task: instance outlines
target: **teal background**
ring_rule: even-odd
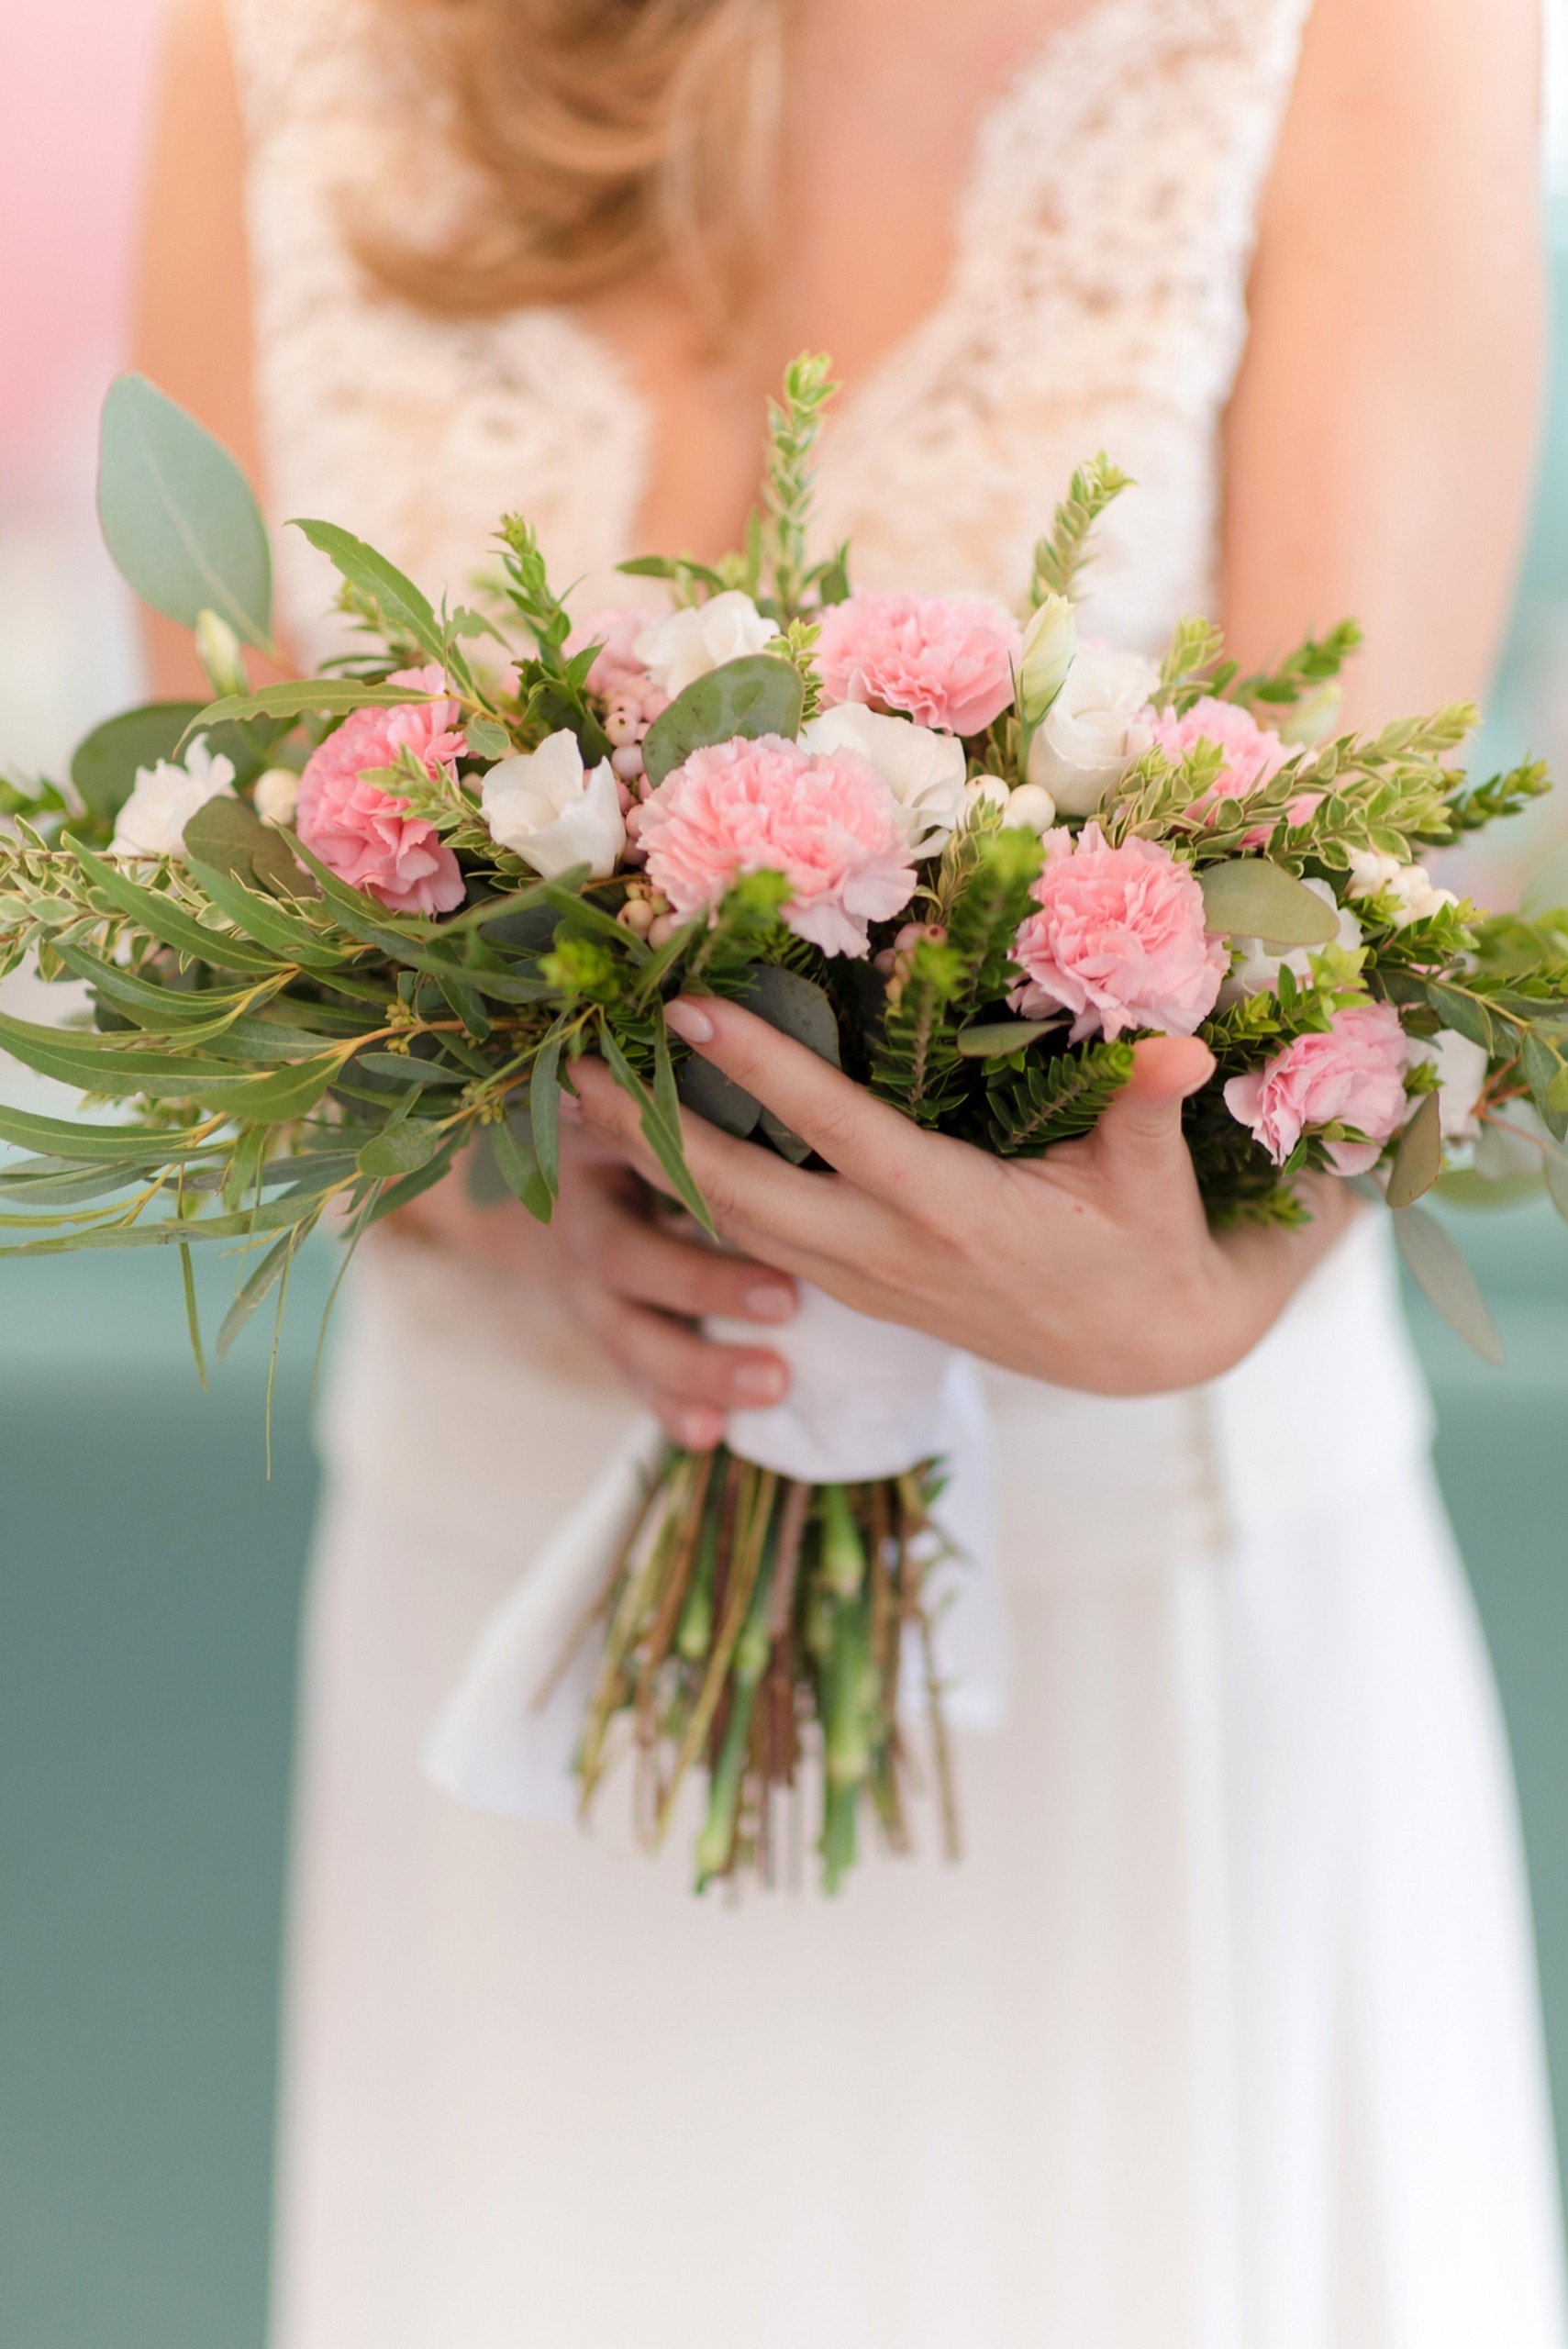
[[[331,1261],[325,1244],[297,1272],[278,1363],[270,1483],[262,1452],[269,1331],[251,1329],[204,1396],[190,1365],[177,1268],[161,1255],[8,1264],[0,1269],[0,2349],[260,2349],[263,2332],[279,1944],[296,1620],[316,1476],[306,1434],[311,1363]],[[1418,1300],[1413,1318],[1440,1409],[1439,1466],[1492,1648],[1514,1747],[1531,1876],[1560,2136],[1568,2100],[1568,1230],[1534,1207],[1452,1221],[1496,1310],[1510,1355],[1501,1373],[1471,1357]],[[1487,733],[1499,762],[1531,743],[1568,774],[1562,677],[1568,676],[1568,264],[1559,262],[1558,361],[1536,529]],[[1557,815],[1526,828],[1494,867],[1543,863],[1568,896]],[[213,1266],[207,1305],[221,1308],[223,1268]]]

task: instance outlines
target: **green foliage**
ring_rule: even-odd
[[[831,563],[807,568],[806,541],[812,506],[812,454],[820,433],[825,409],[839,387],[830,378],[828,356],[804,352],[786,368],[782,403],[770,399],[763,484],[766,522],[763,539],[763,568],[771,586],[771,607],[784,623],[795,618],[808,589],[832,569],[843,567],[842,550]]]
[[[988,1064],[984,1109],[986,1141],[998,1156],[1037,1156],[1054,1143],[1089,1132],[1131,1075],[1134,1057],[1130,1041],[1119,1040],[1087,1043],[1078,1051],[1065,1051],[1050,1057],[1032,1052]]]
[[[1092,558],[1091,537],[1095,524],[1108,505],[1132,484],[1131,478],[1111,463],[1103,451],[1086,463],[1074,469],[1065,499],[1057,507],[1051,534],[1038,540],[1034,551],[1030,604],[1037,606],[1048,592],[1073,597],[1079,575]]]
[[[140,374],[116,377],[105,399],[100,429],[97,501],[100,524],[110,554],[131,587],[151,608],[193,629],[203,609],[215,608],[242,640],[277,658],[271,640],[272,576],[267,530],[250,486],[233,457],[185,410]]]
[[[1345,619],[1320,640],[1309,635],[1273,668],[1237,677],[1222,688],[1234,700],[1258,708],[1261,718],[1269,723],[1281,710],[1296,707],[1332,682],[1362,642],[1362,628],[1352,619]]]
[[[1438,844],[1519,813],[1553,787],[1545,763],[1530,758],[1510,771],[1457,790],[1448,801],[1449,829],[1418,836]]]
[[[656,785],[696,750],[740,737],[753,740],[769,733],[794,739],[802,721],[805,690],[800,670],[792,660],[763,653],[733,659],[695,679],[650,726],[642,745],[645,772]]]

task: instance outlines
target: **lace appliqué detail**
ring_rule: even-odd
[[[937,308],[843,399],[824,437],[817,516],[821,543],[853,537],[855,578],[864,584],[978,589],[1016,603],[1028,579],[1029,551],[1076,461],[1104,446],[1140,483],[1108,519],[1085,604],[1090,626],[1123,643],[1155,646],[1181,613],[1213,602],[1218,425],[1245,337],[1245,283],[1260,185],[1274,144],[1308,0],[1103,0],[1054,39],[984,120],[958,217],[951,282]],[[343,202],[386,161],[385,122],[401,100],[360,0],[228,0],[251,143],[250,194],[261,408],[273,513],[328,513],[371,538],[430,589],[463,596],[504,507],[531,516],[558,577],[598,579],[629,551],[652,439],[647,408],[602,340],[565,311],[534,307],[498,320],[461,324],[425,316],[371,285],[344,241]],[[304,651],[320,652],[332,582],[322,559],[285,530],[278,551],[285,621]]]

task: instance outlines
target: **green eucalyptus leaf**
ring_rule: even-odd
[[[1338,937],[1338,911],[1281,867],[1262,857],[1242,857],[1207,867],[1199,876],[1204,896],[1207,929],[1220,935],[1256,937],[1272,951],[1332,943]]]
[[[488,718],[474,717],[465,719],[464,729],[468,751],[473,757],[492,762],[504,760],[511,754],[513,744],[504,727]]]
[[[1487,1176],[1471,1169],[1455,1169],[1444,1173],[1436,1186],[1437,1196],[1459,1206],[1491,1209],[1512,1206],[1537,1196],[1542,1189],[1541,1174],[1534,1173],[1511,1174],[1495,1177]]]
[[[268,685],[247,696],[225,696],[199,709],[187,725],[181,745],[196,732],[208,732],[224,723],[262,718],[276,720],[294,719],[306,715],[340,716],[366,707],[386,707],[417,705],[439,698],[416,687],[370,683],[350,677],[321,677],[304,681],[287,681]]]
[[[395,1079],[404,1084],[413,1083],[424,1085],[462,1086],[470,1081],[467,1073],[429,1060],[373,1050],[356,1054],[350,1065],[350,1071],[365,1070],[374,1074]]]
[[[397,1177],[410,1174],[428,1164],[449,1140],[449,1136],[436,1121],[409,1119],[388,1127],[361,1146],[355,1163],[361,1174],[375,1178]]]
[[[280,1278],[304,1235],[298,1228],[287,1231],[271,1249],[239,1288],[220,1329],[216,1350],[217,1362],[223,1362],[244,1326]]]
[[[684,1106],[709,1123],[738,1139],[745,1139],[754,1131],[762,1114],[762,1105],[752,1095],[707,1061],[695,1055],[684,1063],[677,1078],[678,1096]]]
[[[245,475],[232,456],[195,417],[139,373],[116,377],[104,401],[100,428],[97,505],[103,534],[110,554],[134,591],[155,610],[193,629],[203,608],[216,609],[244,640],[271,651],[272,571],[266,527]]]
[[[953,1041],[960,1055],[983,1059],[1004,1056],[1025,1048],[1041,1037],[1060,1030],[1060,1020],[1041,1021],[1014,1019],[974,1024],[958,1032]]]
[[[1425,985],[1428,1000],[1448,1027],[1491,1053],[1496,1050],[1491,1020],[1484,1006],[1469,992],[1460,987],[1436,981],[1428,981]]]
[[[188,820],[183,831],[186,854],[194,861],[220,875],[228,874],[245,884],[253,878],[252,854],[270,835],[248,801],[221,793],[206,800]]]
[[[172,1163],[206,1144],[195,1130],[150,1130],[134,1123],[104,1125],[43,1117],[0,1102],[0,1140],[25,1149],[76,1162],[123,1163],[133,1166],[148,1163]]]
[[[1436,1091],[1425,1095],[1407,1125],[1392,1164],[1386,1193],[1387,1206],[1396,1212],[1408,1208],[1436,1184],[1442,1171],[1440,1097]]]
[[[650,726],[642,745],[645,772],[656,785],[695,750],[741,737],[751,739],[773,733],[793,740],[799,730],[804,705],[804,682],[792,663],[771,654],[755,654],[728,662],[692,682]]]
[[[1568,1157],[1554,1150],[1547,1150],[1543,1154],[1543,1170],[1547,1193],[1555,1210],[1564,1222],[1568,1222]]]
[[[271,974],[278,968],[276,958],[250,943],[205,928],[163,894],[142,885],[113,862],[95,856],[63,835],[61,844],[74,851],[83,872],[119,911],[128,914],[154,937],[195,962],[231,971]]]
[[[203,704],[186,701],[150,703],[124,712],[93,729],[77,746],[71,762],[71,779],[86,810],[102,820],[112,821],[131,794],[138,768],[151,768],[162,760],[173,760],[177,747],[193,719],[199,716]]]
[[[551,1219],[552,1200],[526,1131],[511,1116],[486,1130],[495,1165],[507,1186],[535,1219],[547,1224]]]
[[[827,994],[819,985],[793,971],[774,964],[752,964],[746,988],[740,999],[744,1007],[782,1033],[801,1043],[837,1068],[842,1066],[837,1019]]]
[[[390,625],[415,640],[438,662],[445,662],[446,651],[441,629],[429,600],[412,581],[371,546],[339,526],[322,520],[294,518],[289,526],[299,529],[312,546],[326,554],[345,579],[375,600]]]
[[[1393,1226],[1400,1253],[1413,1278],[1438,1312],[1485,1359],[1500,1366],[1506,1359],[1502,1341],[1467,1261],[1442,1225],[1423,1208],[1409,1205],[1394,1214]]]
[[[1568,1101],[1557,1098],[1567,1072],[1559,1051],[1538,1029],[1529,1029],[1523,1036],[1520,1050],[1521,1070],[1530,1088],[1535,1108],[1555,1139],[1562,1141],[1568,1130]]]

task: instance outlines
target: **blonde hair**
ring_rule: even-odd
[[[657,260],[672,261],[710,327],[733,315],[765,231],[773,178],[782,75],[782,0],[381,0],[412,37],[422,81],[441,99],[448,135],[473,173],[474,199],[432,245],[359,209],[351,228],[361,257],[384,284],[424,307],[455,316],[478,316],[585,295]]]

